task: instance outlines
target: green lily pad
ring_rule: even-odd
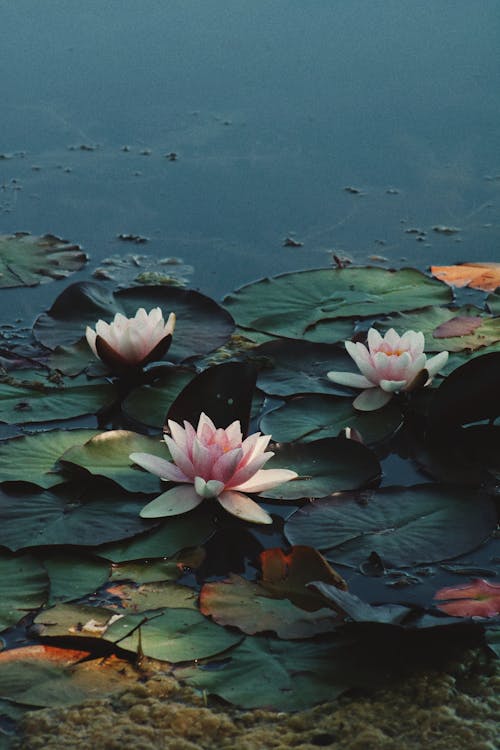
[[[203,659],[223,652],[242,639],[240,635],[228,631],[205,618],[198,610],[183,608],[165,610],[151,610],[145,613],[127,615],[111,625],[105,633],[105,640],[118,644],[122,648],[138,654],[140,648],[145,656],[173,663]]]
[[[200,607],[203,614],[209,615],[220,625],[236,627],[246,634],[262,633],[272,630],[280,639],[294,639],[309,638],[322,633],[330,632],[339,623],[339,619],[331,609],[324,608],[311,612],[307,612],[294,605],[289,599],[274,597],[257,583],[253,583],[232,573],[229,578],[222,582],[206,583],[200,593]]]
[[[377,457],[365,446],[355,441],[342,438],[326,438],[305,444],[283,444],[276,447],[275,454],[265,466],[270,469],[283,468],[294,470],[299,474],[298,478],[260,493],[260,497],[276,499],[293,500],[302,498],[323,497],[338,491],[359,489],[373,482],[380,476],[381,470]]]
[[[339,331],[333,332],[339,318],[351,318],[371,317],[398,311],[415,309],[434,304],[447,304],[453,299],[449,288],[414,269],[404,269],[395,271],[378,268],[351,268],[320,269],[284,274],[274,278],[267,278],[246,286],[225,298],[224,303],[240,326],[276,335],[330,343],[350,337],[353,324],[342,320]]]
[[[22,424],[36,422],[48,422],[56,420],[62,420],[88,414],[93,414],[110,405],[117,398],[117,393],[113,385],[108,383],[93,383],[81,378],[66,382],[64,385],[56,386],[44,381],[17,380],[13,378],[5,378],[0,383],[0,421],[10,424]]]
[[[50,597],[48,603],[50,605],[60,602],[68,602],[93,593],[108,581],[111,571],[110,563],[87,555],[65,550],[41,555],[40,560],[48,574],[50,581]]]
[[[455,309],[440,307],[430,307],[418,312],[408,313],[397,313],[376,324],[377,329],[382,333],[390,328],[395,328],[398,334],[408,330],[421,331],[425,337],[425,352],[432,352],[442,351],[457,352],[466,350],[473,351],[500,341],[500,318],[491,317],[478,308],[470,305]],[[464,333],[460,335],[446,335],[447,329],[453,332],[453,322],[457,333],[462,329]],[[466,332],[470,328],[474,329],[470,332]]]
[[[0,235],[0,288],[28,286],[33,286],[46,283],[53,280],[65,278],[70,274],[81,269],[87,260],[87,256],[78,245],[74,245],[53,235],[33,236],[24,232],[18,232],[11,235]]]
[[[500,626],[487,627],[485,634],[486,642],[488,646],[495,654],[497,658],[500,658]]]
[[[148,560],[144,561],[136,560],[129,562],[113,564],[110,580],[114,582],[132,581],[137,584],[154,583],[160,581],[175,581],[187,570],[191,571],[199,567],[205,557],[205,553],[202,547],[198,547],[181,551],[176,555],[167,559]]]
[[[337,437],[344,428],[349,427],[356,429],[361,435],[365,443],[373,444],[383,440],[395,432],[402,423],[403,416],[394,399],[382,409],[375,412],[359,412],[352,407],[352,401],[348,399],[316,395],[295,398],[264,415],[260,422],[260,428],[264,433],[272,435],[274,440],[281,442],[290,442],[297,441],[308,442],[328,437]]]
[[[500,295],[497,291],[489,295],[486,299],[486,304],[491,313],[495,315],[500,315]]]
[[[110,430],[99,434],[93,437],[84,444],[75,446],[66,451],[60,460],[63,466],[70,468],[76,466],[84,469],[92,475],[109,479],[117,483],[124,489],[130,492],[152,493],[160,491],[160,480],[155,476],[134,466],[129,456],[133,452],[144,452],[170,460],[170,455],[166,444],[162,437],[150,437],[126,430]]]
[[[0,443],[0,475],[1,481],[17,481],[30,482],[46,489],[65,481],[65,477],[59,472],[58,460],[65,451],[74,446],[81,445],[100,432],[96,430],[84,429],[75,430],[55,430],[29,435],[15,437]]]
[[[12,556],[5,553],[0,553],[0,630],[4,630],[18,623],[31,610],[35,610],[44,604],[48,596],[49,582],[47,573],[33,555]]]
[[[14,551],[20,548],[62,544],[88,546],[128,538],[148,529],[155,525],[140,518],[139,513],[145,500],[126,493],[110,483],[93,483],[84,486],[62,485],[52,491],[36,492],[32,489],[0,490],[0,544]]]
[[[357,496],[342,497],[313,502],[296,511],[285,524],[285,533],[290,543],[312,546],[321,551],[329,562],[358,567],[374,552],[389,566],[405,566],[442,561],[466,553],[481,544],[493,531],[496,525],[496,514],[494,504],[488,496],[479,495],[476,489],[425,484],[407,488],[392,487],[363,493],[362,498]]]
[[[75,344],[68,346],[58,346],[55,350],[51,352],[48,358],[47,363],[50,369],[58,371],[67,376],[74,377],[84,372],[93,377],[101,377],[106,375],[109,371],[107,367],[99,360],[94,355],[87,342],[86,338],[82,338]]]
[[[294,643],[292,649],[287,641],[255,636],[245,640],[222,657],[206,664],[176,670],[177,677],[192,686],[244,708],[267,708],[291,711],[305,709],[323,701],[332,700],[347,689],[359,685],[366,684],[369,680],[361,662],[359,651],[350,640],[339,638],[319,643],[312,640]]]
[[[38,317],[33,328],[35,338],[50,349],[73,344],[81,339],[87,325],[94,327],[98,319],[103,319],[110,323],[116,313],[120,312],[129,317],[134,316],[138,308],[143,307],[148,311],[155,307],[160,307],[166,317],[171,312],[175,312],[177,321],[171,347],[168,351],[168,360],[177,362],[196,356],[202,356],[224,344],[234,331],[234,322],[229,314],[212,299],[193,290],[170,286],[136,286],[113,293],[102,285],[95,282],[80,282],[70,286],[62,292],[49,310]]]
[[[158,378],[154,383],[137,387],[131,391],[122,404],[122,410],[126,416],[146,425],[159,429],[163,428],[166,416],[172,404],[188,383],[192,381],[195,375],[194,371],[177,368],[172,368]]]
[[[95,553],[116,563],[138,560],[172,557],[184,549],[201,545],[212,536],[216,528],[213,512],[207,504],[203,504],[185,516],[172,517],[154,529],[129,541],[104,545],[96,548]]]
[[[261,345],[251,353],[264,365],[258,375],[257,386],[267,394],[283,397],[305,393],[315,393],[345,395],[351,394],[352,390],[335,384],[327,378],[327,372],[333,370],[353,371],[355,367],[351,358],[343,348],[327,344],[317,344],[306,341],[281,340]]]
[[[120,599],[120,609],[135,613],[142,613],[150,610],[167,609],[197,609],[197,592],[190,588],[171,581],[158,581],[137,585],[129,583],[113,584],[107,587],[107,591],[116,599]]]

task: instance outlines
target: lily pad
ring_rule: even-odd
[[[338,331],[334,332],[339,318],[354,318],[371,317],[398,311],[415,309],[434,304],[445,304],[451,302],[452,294],[446,286],[413,269],[404,269],[396,271],[377,268],[351,268],[319,269],[285,274],[272,278],[267,278],[243,287],[223,300],[225,305],[240,326],[276,335],[332,343],[349,337],[353,330],[352,323],[343,320]]]
[[[87,256],[78,245],[71,244],[67,241],[53,235],[33,236],[24,232],[18,232],[11,235],[0,235],[0,288],[28,286],[33,286],[46,283],[53,280],[65,278],[70,274],[81,269],[87,260]]]
[[[34,556],[26,554],[14,557],[5,553],[0,553],[0,631],[16,624],[32,610],[36,609],[44,604],[48,596],[49,580],[46,572]]]
[[[39,558],[50,578],[50,592],[49,605],[59,602],[68,602],[96,592],[100,587],[108,581],[111,571],[110,563],[87,555],[65,550],[44,554]]]
[[[60,468],[57,464],[58,460],[65,451],[74,446],[81,445],[100,432],[96,430],[81,429],[79,430],[53,430],[30,435],[24,435],[0,442],[0,475],[1,481],[17,481],[30,482],[46,489],[65,481],[65,477],[60,473]]]
[[[491,313],[495,315],[500,315],[500,293],[493,293],[488,296],[486,300],[486,304]]]
[[[200,594],[200,608],[203,614],[209,615],[220,625],[236,627],[246,634],[262,633],[272,630],[280,639],[293,639],[310,638],[320,634],[330,632],[341,621],[328,607],[311,612],[307,612],[294,605],[289,599],[274,597],[257,583],[253,583],[232,573],[229,578],[222,582],[206,583]]]
[[[310,585],[311,588],[321,594],[337,612],[343,613],[356,622],[374,622],[397,625],[401,623],[412,610],[407,607],[395,604],[390,604],[374,606],[362,601],[356,596],[349,592],[341,590],[337,587],[331,585],[320,581],[313,581]]]
[[[138,514],[145,500],[126,493],[110,483],[93,482],[87,486],[61,485],[52,491],[36,492],[32,489],[0,490],[0,544],[14,551],[20,548],[63,544],[87,546],[128,538],[148,529],[155,525],[140,518]]]
[[[264,344],[254,349],[252,353],[263,366],[258,375],[257,384],[259,388],[269,395],[284,397],[306,393],[317,393],[348,396],[352,393],[351,389],[336,385],[326,377],[329,370],[353,371],[352,359],[343,348],[327,344],[317,344],[306,341],[281,340]]]
[[[207,541],[214,534],[216,527],[213,513],[207,504],[202,504],[188,515],[170,518],[156,528],[129,541],[100,546],[96,548],[95,553],[116,563],[138,560],[172,557],[185,548],[196,547]]]
[[[33,329],[35,338],[50,349],[73,344],[81,339],[87,325],[94,327],[99,318],[110,322],[118,311],[128,317],[134,316],[138,308],[143,307],[148,311],[155,307],[160,307],[165,315],[175,311],[177,321],[172,343],[168,353],[168,360],[177,362],[196,356],[202,356],[224,344],[234,331],[234,322],[229,314],[212,299],[196,291],[170,286],[138,286],[113,293],[103,286],[95,282],[79,282],[66,288],[48,311],[38,316]]]
[[[394,399],[382,409],[375,412],[359,412],[352,407],[352,401],[348,399],[316,395],[295,398],[264,415],[260,422],[260,428],[264,433],[271,434],[276,441],[291,442],[296,441],[309,442],[328,437],[337,437],[341,431],[347,427],[355,428],[361,435],[365,443],[372,444],[383,440],[395,432],[402,423],[403,416]]]
[[[127,615],[111,625],[104,634],[106,640],[134,653],[139,653],[139,648],[145,656],[174,663],[204,659],[227,650],[242,638],[239,634],[229,632],[207,619],[198,610],[183,608],[165,610],[157,610],[131,615]]]
[[[161,430],[164,426],[166,414],[177,397],[196,374],[190,370],[178,368],[171,368],[151,384],[140,386],[132,390],[122,403],[122,410],[126,416],[136,421]]]
[[[107,593],[120,601],[120,608],[131,613],[142,613],[150,610],[165,609],[197,609],[197,592],[190,588],[170,581],[157,581],[138,585],[129,583],[113,584],[107,587]]]
[[[374,551],[386,565],[405,566],[442,561],[459,556],[479,546],[493,531],[496,525],[495,506],[490,497],[478,494],[476,489],[425,484],[407,488],[394,487],[365,492],[361,495],[314,501],[295,512],[285,524],[285,533],[291,544],[304,544],[319,549],[329,562],[356,567],[365,562]]]
[[[289,500],[296,500],[302,498],[321,498],[338,491],[359,489],[372,483],[380,476],[381,470],[377,457],[365,446],[355,441],[341,438],[326,438],[305,444],[282,444],[276,448],[275,454],[265,466],[270,469],[283,468],[294,470],[299,474],[298,478],[274,488],[260,493],[260,497]]]
[[[0,421],[10,424],[21,424],[37,422],[47,422],[68,419],[83,415],[96,413],[105,407],[111,405],[118,395],[112,383],[92,383],[83,378],[76,379],[59,386],[52,385],[45,381],[18,380],[11,378],[5,378],[0,383]]]
[[[58,648],[46,645],[36,645],[10,650],[0,654],[0,695],[12,701],[36,707],[48,707],[74,705],[90,699],[101,697],[107,697],[115,692],[123,691],[126,680],[136,682],[137,674],[127,661],[112,657],[105,659],[86,660],[89,656],[89,652]]]
[[[412,313],[399,313],[391,316],[377,323],[376,328],[382,332],[394,327],[400,333],[408,330],[423,331],[425,338],[425,352],[432,352],[448,350],[449,352],[474,351],[500,341],[500,318],[491,317],[478,308],[469,305],[456,309],[451,309],[443,307],[429,307],[424,310]]]
[[[152,583],[160,581],[175,581],[187,571],[192,571],[199,567],[205,558],[205,551],[201,546],[188,550],[182,551],[173,557],[142,561],[138,560],[129,562],[113,564],[110,580],[115,582],[132,581],[137,584]]]
[[[160,491],[160,481],[157,477],[134,466],[130,458],[131,452],[143,452],[155,455],[169,460],[170,456],[167,446],[162,437],[150,437],[126,430],[110,430],[94,436],[84,444],[75,446],[66,451],[60,460],[63,466],[71,468],[76,466],[95,476],[104,477],[113,481],[129,492],[153,493]]]
[[[293,649],[288,642],[262,637],[247,637],[242,644],[233,649],[221,658],[206,664],[176,670],[176,675],[192,686],[244,708],[267,708],[290,711],[309,708],[318,703],[333,699],[349,688],[367,683],[369,679],[361,663],[360,653],[351,640],[339,637],[322,643],[311,641],[293,643]]]

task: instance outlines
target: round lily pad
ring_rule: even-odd
[[[70,274],[81,269],[87,260],[87,256],[78,245],[71,244],[67,241],[53,235],[33,236],[24,232],[18,232],[11,235],[0,235],[0,288],[27,286],[33,286],[46,283],[53,280],[65,278]]]
[[[452,293],[445,285],[414,269],[404,269],[396,271],[370,267],[362,268],[349,268],[320,269],[290,273],[272,278],[267,278],[243,287],[223,300],[239,326],[281,336],[331,343],[350,337],[353,329],[352,324],[342,319],[339,331],[334,331],[340,319],[369,317],[398,311],[415,309],[434,304],[445,304],[451,301]]]
[[[35,338],[50,349],[73,344],[82,339],[87,325],[93,327],[100,318],[110,323],[117,311],[128,317],[134,316],[138,308],[143,307],[148,311],[155,307],[160,307],[166,317],[171,311],[177,315],[177,321],[171,347],[168,351],[168,359],[177,362],[191,357],[204,355],[224,344],[233,332],[234,324],[231,315],[210,298],[196,291],[170,286],[138,286],[113,293],[105,287],[95,282],[79,282],[66,288],[48,311],[38,316],[33,329]]]
[[[48,574],[50,581],[50,596],[48,604],[71,601],[93,593],[109,579],[111,571],[110,563],[88,555],[63,550],[50,553],[44,553],[40,556],[40,560]]]
[[[492,533],[496,525],[496,514],[494,504],[488,496],[478,495],[477,489],[465,489],[428,484],[405,488],[396,487],[382,489],[358,496],[342,497],[313,502],[296,511],[285,524],[285,534],[291,543],[308,545],[320,550],[329,562],[358,567],[374,552],[388,565],[405,567],[423,563],[427,564],[452,558],[474,549]]]
[[[352,371],[356,368],[351,358],[343,348],[325,344],[317,344],[306,341],[280,340],[263,344],[251,351],[261,366],[257,381],[257,386],[267,394],[283,397],[305,393],[320,393],[334,395],[350,395],[352,390],[335,384],[327,378],[327,372],[334,370]]]
[[[31,555],[12,556],[5,553],[0,553],[0,631],[18,623],[27,613],[31,609],[36,609],[44,604],[48,596],[49,580],[46,572],[41,564]]]
[[[14,551],[26,547],[66,544],[88,546],[128,538],[148,529],[155,525],[140,518],[139,513],[145,500],[128,494],[109,483],[92,482],[89,486],[60,485],[54,491],[36,492],[32,489],[0,490],[0,544]]]
[[[0,481],[18,481],[29,482],[44,488],[48,488],[65,481],[64,475],[60,473],[57,463],[62,454],[70,448],[82,444],[99,433],[97,430],[83,429],[75,430],[53,430],[30,435],[19,436],[0,443]]]
[[[297,397],[265,415],[260,422],[260,430],[267,434],[271,434],[276,441],[291,442],[296,441],[309,442],[327,437],[337,437],[344,428],[350,427],[356,429],[361,435],[365,443],[370,444],[377,443],[394,433],[402,423],[403,415],[394,400],[390,402],[383,409],[372,412],[361,412],[354,409],[349,399],[315,395]]]
[[[84,469],[92,475],[110,479],[118,484],[124,489],[130,492],[152,493],[160,491],[160,481],[157,477],[134,466],[129,455],[134,452],[142,452],[152,454],[166,459],[170,459],[169,451],[162,437],[150,437],[126,430],[110,430],[94,436],[82,445],[76,445],[65,452],[60,459],[63,466],[71,468],[76,466]]]
[[[194,371],[178,368],[170,368],[151,384],[137,387],[131,391],[122,404],[122,411],[129,417],[136,421],[161,430],[165,423],[166,415],[177,397],[185,387],[195,376]]]
[[[265,466],[270,469],[283,468],[294,470],[299,474],[298,478],[280,485],[275,488],[260,493],[260,497],[289,500],[304,498],[321,498],[338,491],[359,489],[375,481],[381,473],[380,463],[374,453],[358,442],[341,438],[326,438],[305,444],[283,444],[276,447],[275,454]]]
[[[21,424],[37,422],[47,422],[67,419],[88,414],[94,414],[113,403],[117,396],[117,392],[113,384],[88,381],[84,378],[76,378],[67,382],[63,385],[54,385],[45,381],[34,381],[9,378],[0,382],[0,421],[10,424]]]

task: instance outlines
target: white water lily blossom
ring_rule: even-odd
[[[237,420],[224,429],[215,427],[213,421],[202,412],[196,429],[188,422],[184,421],[184,427],[169,419],[168,424],[171,434],[163,436],[172,457],[173,463],[150,453],[131,453],[130,460],[164,480],[180,483],[156,498],[143,508],[140,514],[144,519],[179,515],[196,507],[206,498],[216,498],[226,511],[244,520],[265,524],[273,523],[271,517],[245,493],[257,493],[274,487],[297,477],[297,473],[287,469],[262,469],[263,465],[275,454],[271,451],[265,451],[271,436],[254,433],[243,440],[240,424]]]
[[[354,400],[353,405],[357,410],[368,411],[383,407],[392,397],[394,393],[411,390],[418,385],[426,385],[431,382],[432,378],[447,362],[448,352],[444,351],[428,359],[424,352],[425,341],[423,332],[407,331],[401,336],[392,328],[387,331],[383,337],[375,328],[369,328],[367,340],[368,346],[358,342],[346,341],[345,346],[361,373],[353,373],[332,371],[327,373],[328,378],[338,384],[350,387],[363,389],[361,394]]]
[[[161,309],[157,307],[148,312],[143,308],[139,308],[134,317],[129,318],[118,312],[110,324],[98,319],[94,330],[88,325],[86,329],[86,339],[94,354],[114,370],[121,370],[133,367],[140,367],[162,357],[168,349],[170,345],[175,326],[176,316],[172,312],[165,323]]]

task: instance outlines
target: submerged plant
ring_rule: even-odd
[[[353,402],[355,408],[364,411],[370,411],[383,407],[392,397],[394,393],[412,390],[416,387],[430,383],[433,377],[447,362],[448,352],[444,351],[428,359],[424,352],[425,341],[423,332],[407,331],[401,336],[393,329],[389,329],[383,337],[375,328],[369,328],[366,346],[359,342],[345,341],[345,347],[361,372],[355,373],[331,371],[327,373],[328,378],[337,384],[363,389]]]
[[[87,325],[86,332],[86,339],[95,356],[99,358],[114,371],[118,372],[132,368],[139,368],[162,357],[170,346],[175,326],[176,318],[174,313],[170,313],[166,323],[159,307],[153,308],[148,314],[142,306],[137,311],[134,317],[128,318],[118,312],[111,323],[100,320],[96,322],[95,330]]]
[[[225,429],[217,428],[208,416],[202,412],[196,429],[186,420],[183,427],[169,419],[168,424],[171,434],[164,437],[174,462],[146,453],[132,453],[130,457],[136,464],[165,480],[181,484],[166,491],[143,508],[140,515],[144,518],[153,518],[179,515],[196,507],[206,498],[216,498],[226,511],[244,520],[266,524],[272,523],[271,517],[255,502],[244,493],[255,493],[270,489],[297,477],[297,473],[287,469],[262,469],[263,465],[275,454],[271,451],[265,451],[271,436],[254,433],[243,440],[240,423],[236,420]]]

